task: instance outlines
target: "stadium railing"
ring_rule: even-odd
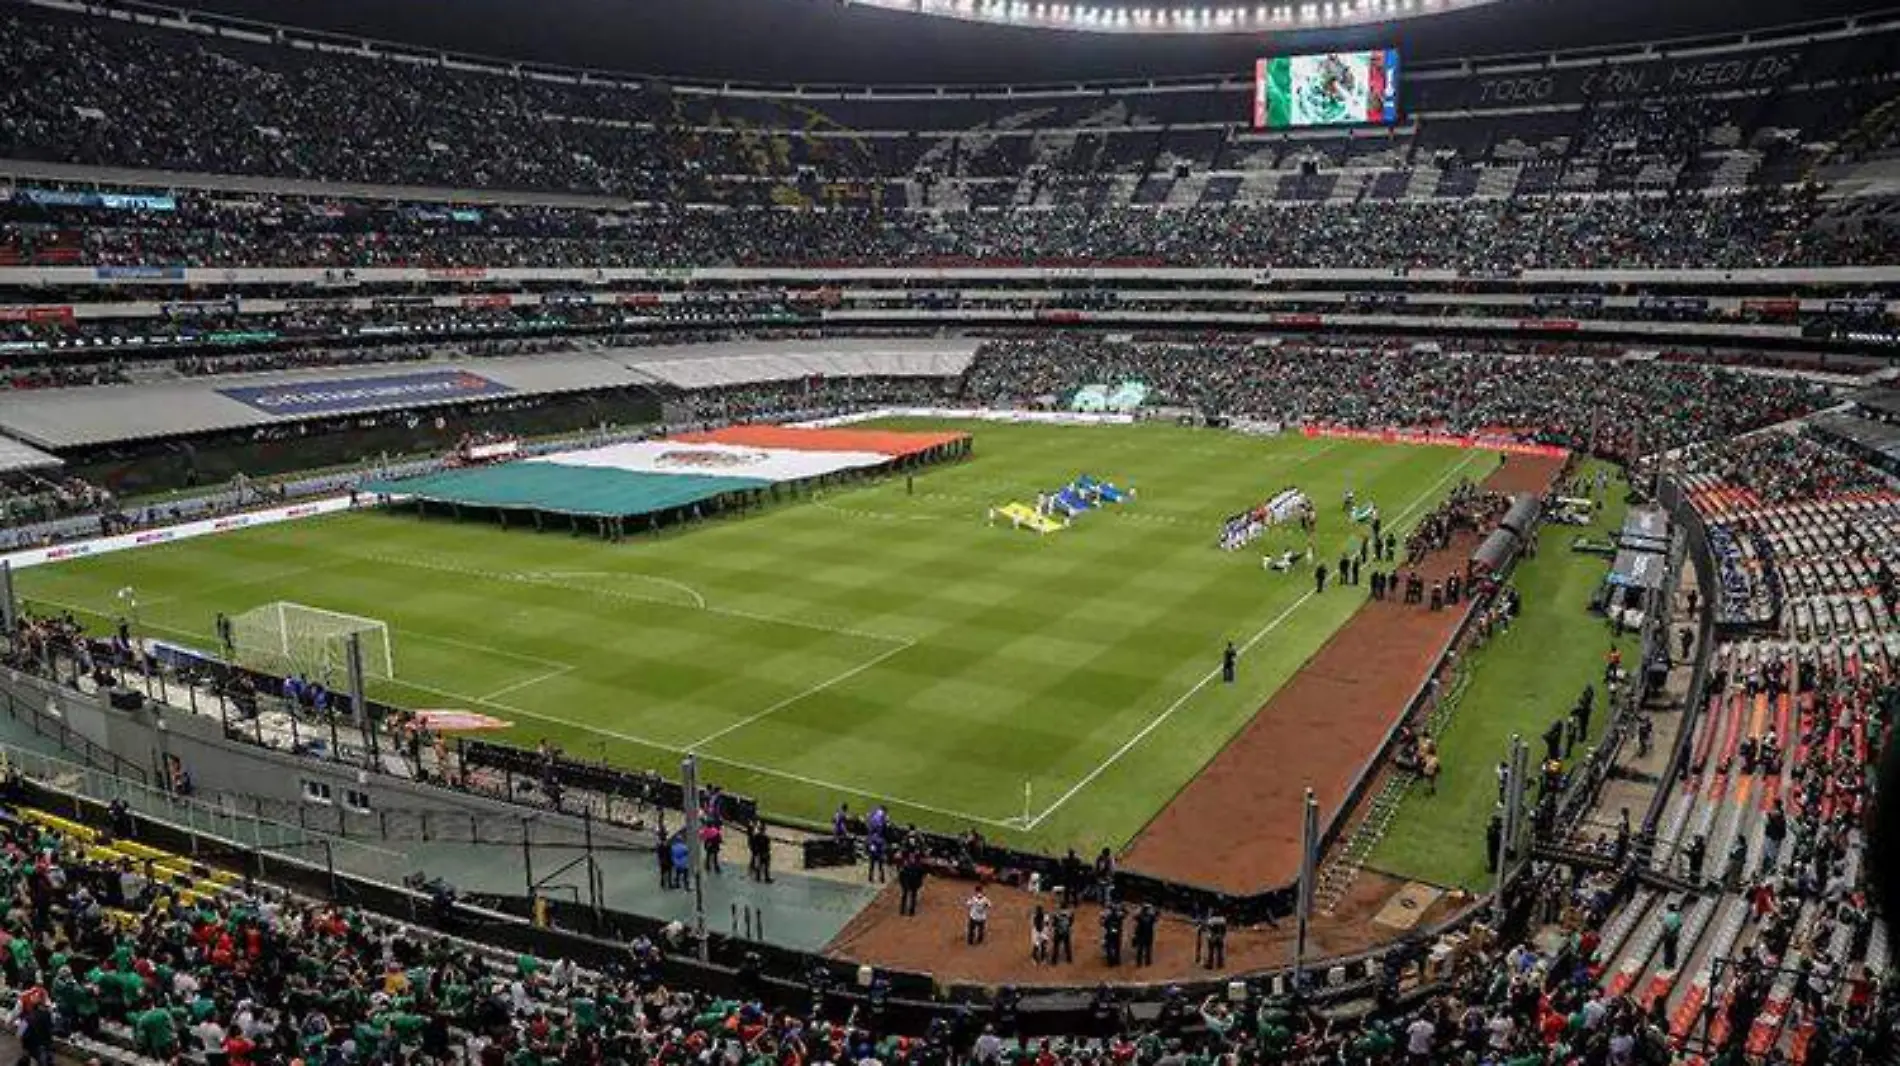
[[[145,768],[129,761],[101,746],[71,728],[69,724],[28,700],[17,699],[11,691],[0,692],[0,700],[9,719],[27,724],[35,736],[49,738],[63,750],[75,752],[84,760],[84,765],[144,786],[149,779]]]
[[[1696,654],[1674,751],[1659,781],[1642,823],[1642,837],[1652,837],[1662,819],[1674,784],[1690,762],[1698,715],[1702,713],[1708,697],[1709,672],[1715,640],[1715,612],[1719,587],[1713,553],[1709,545],[1707,528],[1681,483],[1666,472],[1656,476],[1655,497],[1684,537],[1684,557],[1693,569],[1698,601],[1694,620]]]
[[[393,886],[407,876],[404,853],[377,847],[343,822],[284,821],[233,810],[157,787],[114,781],[108,768],[22,753],[18,765],[45,765],[63,793],[41,798],[53,810],[89,821],[114,799],[140,796],[137,809],[174,827],[181,850],[312,892],[336,892],[360,906],[370,901],[402,918],[419,914],[414,896]],[[827,989],[854,989],[860,977],[859,964],[707,929],[713,981],[730,982],[748,953],[758,954],[772,979],[784,982],[788,994],[808,995],[816,971]],[[610,957],[629,936],[678,936],[662,919],[544,898],[539,904],[588,945],[573,947],[574,958]],[[933,1009],[926,1000],[982,1004],[994,993],[989,985],[939,983],[932,975],[879,970],[864,1003],[883,1002],[886,1010],[915,1010],[922,1019]],[[1410,950],[1401,945],[1309,962],[1310,992],[1317,999],[1355,998],[1374,988],[1394,951]],[[20,708],[58,691],[64,713],[123,731],[143,713],[109,710],[101,696],[61,690],[50,680],[7,671],[0,674],[0,687]],[[1048,1019],[1026,1023],[1057,1033],[1071,1031],[1089,989],[1054,987],[1025,998],[1021,1009]],[[1185,995],[1225,994],[1228,982],[1240,976],[1263,994],[1282,995],[1294,987],[1290,967],[1240,975],[1220,974],[1207,981],[1178,984]],[[284,779],[284,754],[218,735],[220,761],[259,759],[258,772]],[[478,896],[493,912],[532,916],[537,903],[525,890],[521,896]],[[1129,986],[1130,998],[1147,1002],[1167,994],[1173,982]],[[1468,910],[1435,929],[1416,932],[1414,942],[1469,923],[1475,915]],[[464,793],[403,783],[467,802],[500,803]],[[1176,887],[1155,881],[1149,897],[1159,902]],[[178,751],[186,740],[182,725],[174,725],[168,743]],[[78,729],[62,734],[66,743],[79,746]],[[199,745],[195,759],[213,758],[212,751]],[[326,763],[312,761],[311,774],[321,773]],[[1192,898],[1170,907],[1179,910],[1192,906]],[[1041,856],[1025,856],[1024,861],[1048,861]]]

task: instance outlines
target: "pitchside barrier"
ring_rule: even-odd
[[[931,974],[879,972],[878,986],[867,993],[857,987],[858,964],[814,956],[759,940],[721,936],[713,928],[711,968],[678,960],[680,976],[711,988],[728,988],[745,954],[756,951],[766,969],[766,987],[808,1002],[814,976],[841,1001],[926,1020],[948,1002],[983,1003],[994,993],[987,985],[940,987]],[[483,939],[585,960],[624,958],[625,939],[638,934],[661,940],[667,927],[654,918],[555,902],[551,906],[561,926],[580,933],[530,929],[525,923],[481,921]],[[351,877],[238,845],[231,852],[239,869],[268,864],[270,877],[307,891],[333,891],[355,903],[411,920],[429,920],[416,910],[416,895],[379,881]],[[1125,873],[1116,877],[1117,891],[1127,901],[1151,900],[1176,913],[1194,915],[1212,908],[1240,925],[1291,912],[1294,892],[1284,889],[1245,898],[1228,897],[1191,886]],[[1411,957],[1413,947],[1394,945],[1356,955],[1309,961],[1307,991],[1316,999],[1344,999],[1370,993],[1392,959]],[[1088,988],[1040,989],[1021,1003],[1022,1022],[1029,1032],[1072,1033],[1086,1021]],[[1225,994],[1230,980],[1244,977],[1255,995],[1276,996],[1292,990],[1295,979],[1289,967],[1246,974],[1218,974],[1205,982],[1180,984],[1189,995]],[[1057,864],[1048,857],[987,846],[976,853],[976,860],[1021,877],[1031,871],[1053,874]],[[597,765],[559,760],[552,764],[556,773],[572,773],[573,787],[615,788],[623,774]],[[506,759],[522,770],[542,765],[534,754],[478,741],[494,760]],[[959,860],[961,841],[931,834],[926,847],[949,867]],[[1434,929],[1417,931],[1409,942],[1424,943],[1476,919],[1468,910]],[[220,733],[229,744],[220,757],[236,761],[253,748],[242,730]],[[104,700],[70,692],[61,698],[68,719],[81,712],[81,704],[102,705]],[[535,903],[524,897],[495,897],[494,909],[527,914]],[[282,776],[284,752],[256,752],[263,772]],[[1129,996],[1152,1003],[1172,982],[1130,987]],[[76,816],[100,816],[75,794],[64,793]],[[356,780],[374,788],[385,773],[364,765]],[[117,720],[98,705],[85,713],[88,720]],[[676,783],[662,782],[665,797],[687,798]],[[15,678],[32,693],[51,683]],[[8,707],[16,713],[27,707],[7,692]],[[447,790],[431,790],[445,798],[455,794]]]
[[[508,767],[506,774],[539,781],[552,772],[578,801],[580,789],[624,795],[634,788],[645,788],[655,800],[681,802],[687,798],[678,783],[565,759],[545,761],[537,753],[483,741],[463,741],[461,747],[472,767]],[[1290,913],[1294,905],[1294,890],[1286,889],[1251,897],[1234,897],[1125,872],[1116,877],[1118,897],[1131,902],[1152,901],[1174,913],[1196,915],[1214,908],[1238,926]],[[1333,999],[1365,993],[1382,971],[1389,948],[1342,958],[1309,961],[1313,995]],[[842,989],[854,986],[857,964],[811,957],[793,949],[748,939],[724,956],[735,964],[745,951],[758,951],[774,973],[804,981],[816,969],[827,972],[826,984]],[[657,919],[582,906],[558,905],[565,926],[619,939],[638,933],[658,938],[664,925]],[[991,846],[977,850],[974,861],[1019,882],[1035,871],[1052,878],[1059,865],[1049,857]],[[1222,974],[1205,985],[1185,985],[1193,994],[1224,993],[1228,979],[1244,975],[1267,994],[1281,994],[1293,986],[1290,968],[1245,975]],[[1078,1007],[1063,996],[1086,998],[1086,988],[1051,992],[1034,1004],[1025,1001],[1024,1012],[1047,1010],[1048,1031],[1063,1032]],[[929,998],[937,983],[930,974],[884,973],[885,996]],[[925,846],[943,874],[951,876],[965,855],[961,840],[925,833]],[[237,759],[252,748],[252,737],[245,730],[227,728],[219,734],[231,744],[223,758]],[[968,985],[936,990],[960,1001],[981,1002],[991,993],[987,986]],[[30,693],[24,702],[7,693],[6,711],[38,717]],[[728,794],[729,816],[756,813],[753,800]],[[376,787],[384,774],[365,759],[357,779],[367,787]],[[69,692],[62,697],[68,717],[78,713],[78,703],[103,701]],[[336,831],[351,836],[374,836],[374,825],[346,827],[339,815]],[[531,905],[525,897],[496,897],[498,906],[525,910]],[[84,737],[62,727],[56,734],[62,745],[88,743]],[[281,776],[283,767],[272,762],[264,771]],[[1152,995],[1166,986],[1157,984],[1136,995]],[[508,797],[514,806],[526,806],[518,794]],[[273,878],[283,869],[272,854]],[[341,749],[334,755],[348,759],[352,749]],[[1471,920],[1468,914],[1450,920],[1455,923]],[[85,755],[87,765],[106,766]],[[468,794],[471,802],[483,793]]]
[[[16,551],[0,556],[0,563],[18,569],[111,553],[250,528],[347,511],[352,503],[347,495],[261,510],[187,522],[172,526],[149,529]]]
[[[994,1003],[994,989],[971,985],[940,985],[928,974],[876,969],[868,986],[860,964],[783,948],[708,926],[708,961],[693,959],[687,944],[669,941],[671,923],[556,899],[474,895],[447,904],[430,893],[338,870],[322,837],[292,832],[298,846],[260,845],[223,834],[229,818],[208,817],[188,826],[170,816],[199,802],[187,797],[171,797],[159,806],[172,814],[155,814],[136,802],[130,810],[136,840],[203,864],[254,878],[313,898],[328,899],[463,939],[468,951],[567,958],[588,969],[606,972],[631,965],[627,945],[641,936],[665,947],[663,957],[648,964],[657,980],[727,998],[757,999],[784,1009],[807,1010],[819,1001],[828,1017],[860,1011],[895,1031],[924,1032],[936,1021],[951,1021],[968,1009]],[[93,774],[58,773],[57,761],[23,753],[10,801],[102,829],[113,828],[109,796],[89,792]],[[1091,988],[1035,988],[1019,1000],[1016,1017],[1024,1036],[1071,1036],[1094,1031]],[[1375,952],[1320,962],[1311,998],[1323,1002],[1369,993],[1386,969],[1389,953]],[[1123,987],[1138,1018],[1151,1018],[1160,994],[1175,987],[1192,1001],[1211,994],[1226,996],[1234,975],[1218,974],[1206,981]],[[1294,989],[1290,973],[1279,971],[1246,978],[1250,997],[1283,997]],[[1449,922],[1422,934],[1434,938],[1451,929]],[[757,959],[756,975],[747,975],[748,956]],[[1429,981],[1411,995],[1428,994],[1435,985]],[[537,909],[548,921],[536,923]]]
[[[1696,631],[1696,654],[1674,752],[1660,779],[1642,823],[1642,834],[1652,837],[1663,816],[1674,783],[1679,779],[1690,760],[1698,718],[1705,710],[1716,625],[1715,610],[1720,589],[1706,527],[1682,485],[1666,473],[1657,477],[1656,498],[1678,530],[1683,532],[1685,556],[1693,567],[1698,606],[1693,623]],[[1675,584],[1666,585],[1667,594],[1674,596]]]
[[[605,767],[561,758],[549,762],[537,753],[485,741],[461,741],[457,749],[474,767],[500,770],[511,787],[513,777],[542,779],[550,775],[568,790],[626,796],[644,788],[670,808],[682,805],[687,798],[680,783]],[[1279,886],[1251,895],[1235,896],[1201,886],[1118,870],[1113,879],[1117,899],[1131,903],[1151,902],[1171,912],[1188,915],[1219,914],[1238,926],[1291,917],[1297,907],[1298,885]],[[28,566],[346,510],[349,499],[340,498],[23,552],[1,557],[17,566]],[[924,849],[941,873],[954,873],[972,864],[997,880],[1023,882],[1037,874],[1046,885],[1060,875],[1060,864],[1056,857],[985,844],[971,852],[960,838],[925,832]],[[1127,415],[928,408],[882,408],[804,424],[818,428],[889,417],[970,419],[1041,424],[1126,424],[1134,420]],[[1431,682],[1467,630],[1477,606],[1469,601],[1457,631],[1442,649],[1429,674],[1364,765],[1322,833],[1324,844],[1330,845],[1399,735],[1401,725],[1430,693]],[[1316,960],[1307,967],[1317,988],[1340,993],[1377,978],[1382,951],[1340,960]],[[1407,439],[1412,442],[1495,448],[1490,441],[1419,434]],[[757,805],[750,798],[727,795],[729,814],[757,814]],[[1287,971],[1255,975],[1275,988],[1286,988]],[[394,709],[372,705],[373,719]],[[1441,929],[1470,920],[1469,910]],[[1225,991],[1225,978],[1203,990]],[[792,952],[807,967],[812,959]],[[747,941],[754,951],[768,946]],[[619,915],[636,923],[650,920]],[[861,837],[862,822],[851,827]],[[1377,440],[1398,439],[1375,433]],[[913,975],[928,984],[928,975]]]

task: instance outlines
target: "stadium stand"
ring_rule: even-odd
[[[1274,187],[1290,195],[1185,207],[1078,204],[1009,211],[922,212],[749,209],[686,213],[659,208],[510,205],[451,208],[419,191],[413,203],[245,194],[183,194],[164,212],[113,213],[96,207],[35,204],[56,192],[18,190],[0,220],[0,237],[13,264],[220,267],[659,267],[748,265],[1061,264],[1216,266],[1497,271],[1561,268],[1751,268],[1842,265],[1879,261],[1891,248],[1891,226],[1846,225],[1843,206],[1819,198],[1817,189],[1794,185],[1660,196],[1606,195],[1564,201],[1562,211],[1544,210],[1543,200],[1458,197],[1443,178],[1436,198],[1423,201],[1329,201],[1321,186],[1295,174]]]
[[[532,437],[544,448],[682,429],[940,403],[1063,410],[1084,386],[1138,379],[1150,408],[1206,421],[1432,431],[1561,446],[1631,464],[1675,497],[1709,559],[1707,680],[1688,694],[1679,757],[1633,842],[1548,833],[1518,890],[1461,939],[1454,966],[1408,941],[1361,965],[1368,1006],[1335,1011],[1245,985],[1195,998],[1161,989],[1139,1008],[1099,991],[1060,1041],[1029,1036],[1009,991],[906,1030],[867,996],[827,996],[824,980],[740,960],[716,993],[663,964],[681,945],[640,936],[603,970],[549,950],[508,951],[415,913],[403,920],[245,879],[138,840],[157,824],[52,815],[16,777],[0,810],[1,969],[26,1053],[128,1063],[802,1064],[1585,1063],[1888,1063],[1900,1010],[1886,928],[1867,903],[1869,776],[1896,712],[1897,402],[1843,389],[1879,378],[1894,343],[1896,108],[1890,85],[1900,22],[1879,18],[1763,35],[1421,69],[1401,126],[1292,137],[1243,129],[1251,87],[1238,79],[895,93],[660,83],[518,67],[225,26],[29,0],[0,7],[0,371],[0,523],[19,547],[348,492],[362,474],[439,470],[468,439]],[[498,384],[510,395],[273,415],[225,392],[338,379],[444,374]],[[82,644],[65,620],[40,618],[12,633],[15,667],[37,672]],[[980,847],[915,839],[909,858],[973,867]],[[551,794],[611,821],[625,808],[582,782]],[[507,767],[452,782],[519,802]],[[1538,807],[1545,830],[1576,791],[1551,787]],[[388,723],[389,750],[422,749],[400,716]],[[416,755],[410,774],[447,782],[445,758]],[[1492,924],[1554,935],[1491,940]],[[1699,616],[1679,587],[1667,617]]]
[[[808,1004],[762,999],[763,982],[741,969],[733,992],[712,997],[663,979],[664,943],[642,937],[627,946],[621,964],[605,973],[559,958],[513,953],[420,925],[249,883],[139,841],[137,818],[105,830],[14,802],[4,822],[18,932],[7,969],[27,1054],[45,1056],[57,1049],[123,1063],[221,1058],[227,1061],[491,1061],[527,1055],[570,1061],[661,1063],[714,1053],[770,1061],[988,1062],[1004,1055],[1064,1062],[1157,1061],[1169,1054],[1255,1054],[1305,1062],[1353,1052],[1380,1062],[1406,1045],[1415,1059],[1476,1053],[1536,1055],[1544,1045],[1543,1026],[1520,1024],[1555,1011],[1592,1017],[1573,1038],[1578,1047],[1659,1040],[1631,1005],[1591,989],[1568,948],[1544,957],[1522,946],[1482,958],[1499,976],[1447,989],[1424,1007],[1389,1018],[1331,1018],[1276,1003],[1171,997],[1154,1018],[1140,1019],[1112,999],[1100,998],[1095,1031],[1057,1040],[1014,1035],[1016,1012],[1005,999],[982,1013],[966,1011],[909,1037],[885,1028],[878,1009],[839,1012],[821,989]]]
[[[1889,964],[1886,928],[1868,912],[1863,811],[1870,800],[1869,769],[1887,738],[1891,709],[1891,489],[1846,454],[1789,432],[1769,431],[1684,452],[1679,470],[1685,499],[1706,520],[1724,584],[1716,615],[1723,632],[1693,735],[1684,746],[1684,775],[1663,813],[1648,858],[1673,884],[1637,893],[1603,935],[1607,987],[1661,1021],[1675,1044],[1754,1056],[1783,1053],[1799,1062],[1861,1052],[1853,1018],[1871,1002]]]

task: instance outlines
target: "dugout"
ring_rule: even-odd
[[[1513,499],[1500,524],[1501,528],[1515,534],[1521,541],[1532,535],[1543,512],[1543,503],[1539,497],[1530,493],[1518,493]]]
[[[1662,554],[1667,552],[1669,547],[1670,523],[1660,507],[1633,508],[1626,517],[1618,536],[1618,542],[1621,547],[1632,551]]]
[[[1503,572],[1516,558],[1522,546],[1521,540],[1509,530],[1500,528],[1491,532],[1471,555],[1469,561],[1469,569],[1472,574],[1497,574]]]

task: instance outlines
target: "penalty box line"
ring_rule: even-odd
[[[686,750],[696,752],[703,747],[776,714],[800,702],[877,666],[899,653],[915,646],[915,641],[905,641],[867,660],[774,703],[766,708],[688,744]]]
[[[1202,678],[1054,801],[1021,827],[1033,830],[1117,763],[1219,676],[1222,668],[1217,666]],[[1473,451],[1422,492],[1394,521],[1394,528],[1398,527],[1455,475],[1459,474],[1477,457],[1491,453]],[[1293,604],[1251,636],[1236,652],[1243,656],[1318,593],[1308,591]]]

